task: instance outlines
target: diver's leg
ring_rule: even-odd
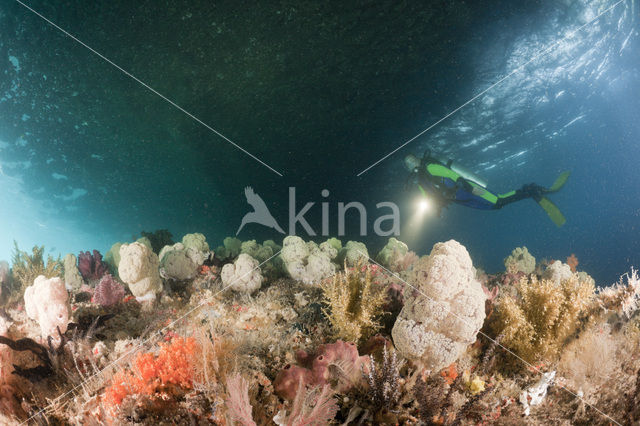
[[[534,183],[530,183],[515,191],[506,196],[499,196],[498,200],[495,205],[495,208],[498,209],[508,204],[529,198],[533,198],[537,203],[542,199],[543,195],[547,190],[543,187]]]

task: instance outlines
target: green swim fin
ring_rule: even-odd
[[[552,203],[548,198],[542,197],[538,203],[545,211],[554,223],[560,228],[566,221],[565,217],[560,211],[556,205]]]
[[[555,192],[559,190],[563,187],[567,180],[570,174],[570,171],[566,171],[562,173],[561,173],[554,183],[547,191],[548,192]]]

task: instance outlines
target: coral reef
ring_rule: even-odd
[[[514,274],[518,272],[521,272],[527,275],[533,273],[536,267],[536,263],[535,258],[531,255],[526,247],[517,247],[512,252],[504,261],[505,268],[508,273]]]
[[[162,284],[159,273],[159,263],[157,255],[152,252],[150,248],[138,242],[128,244],[123,244],[120,248],[120,260],[118,269],[120,278],[128,285],[131,292],[139,301],[155,299],[156,295],[162,291]]]
[[[502,336],[502,343],[528,362],[534,362],[555,356],[565,342],[579,327],[581,318],[590,308],[593,302],[595,290],[592,284],[579,281],[577,276],[572,276],[558,283],[551,279],[523,278],[517,286],[517,297],[506,295],[500,298],[491,321],[491,327],[495,334]]]
[[[108,265],[102,261],[102,256],[97,250],[93,250],[93,254],[87,251],[85,252],[81,252],[78,257],[78,269],[86,282],[97,282],[104,274],[108,273],[109,269]]]
[[[329,320],[336,338],[357,343],[370,337],[381,327],[377,320],[383,313],[383,306],[386,301],[386,289],[374,280],[379,271],[377,265],[372,266],[364,263],[360,264],[352,268],[345,267],[345,271],[337,273],[332,279],[327,279],[320,284],[323,291],[325,307],[329,308],[323,311]]]
[[[299,392],[299,386],[305,387],[322,386],[330,383],[336,393],[344,393],[363,379],[363,372],[368,372],[370,358],[366,356],[359,356],[356,345],[338,340],[337,343],[320,345],[313,355],[301,350],[296,353],[296,359],[300,365],[287,364],[277,375],[274,381],[273,386],[276,393],[287,400],[293,400]]]
[[[246,293],[252,293],[260,288],[263,279],[259,266],[259,262],[247,254],[242,252],[238,257],[234,263],[224,265],[221,271],[221,278],[224,285],[229,287],[234,291]]]
[[[423,365],[430,370],[439,370],[455,361],[468,346],[474,342],[485,318],[485,296],[480,283],[475,278],[476,272],[466,249],[456,241],[451,240],[445,243],[439,243],[434,246],[429,256],[421,258],[414,266],[408,282],[414,291],[405,291],[405,303],[393,327],[392,334],[395,346],[402,355]]]
[[[203,236],[169,246],[165,253],[180,252],[195,266],[204,253],[208,257],[182,280],[160,281],[160,269],[166,274],[147,238],[121,246],[120,273],[135,294],[129,296],[116,276],[104,275],[95,288],[82,284],[70,285],[68,296],[59,272],[52,277],[41,277],[27,290],[25,304],[6,304],[0,311],[0,423],[77,424],[267,424],[289,425],[310,424],[576,424],[633,423],[640,419],[637,393],[640,386],[640,319],[637,314],[640,297],[640,279],[634,268],[614,285],[596,292],[593,280],[584,272],[566,273],[570,267],[559,262],[545,272],[541,266],[529,274],[514,269],[491,276],[475,270],[466,249],[454,241],[436,244],[430,255],[417,260],[400,241],[391,240],[377,258],[383,267],[364,264],[343,267],[335,263],[343,249],[335,237],[319,244],[288,237],[284,242],[284,254],[261,265],[260,273],[256,257],[279,253],[276,242],[226,240],[234,257],[208,256]],[[221,291],[244,270],[250,271],[235,292]],[[135,295],[157,296],[153,304],[139,302]],[[45,281],[56,285],[36,292]],[[187,244],[199,257],[189,258]],[[57,315],[54,308],[67,305]]]
[[[63,280],[57,277],[47,279],[46,277],[41,275],[34,280],[34,284],[26,289],[24,294],[25,306],[25,311],[28,317],[38,322],[41,330],[41,334],[44,339],[50,336],[57,340],[58,334],[58,329],[61,334],[66,331],[70,315],[68,303],[68,295]]]
[[[96,287],[92,298],[92,302],[104,307],[109,307],[118,303],[123,299],[125,292],[123,285],[118,282],[111,274],[105,274]]]

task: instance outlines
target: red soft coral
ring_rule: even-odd
[[[120,405],[126,396],[136,394],[153,395],[164,387],[174,385],[186,389],[193,388],[194,364],[194,358],[198,348],[194,337],[186,338],[176,337],[169,343],[160,343],[160,350],[157,355],[150,353],[139,353],[134,361],[135,371],[120,371],[114,375],[110,386],[105,390],[104,401],[108,406],[113,407]]]

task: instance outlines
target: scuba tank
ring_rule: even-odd
[[[445,165],[460,176],[469,181],[475,182],[476,183],[484,188],[488,187],[487,186],[487,182],[483,179],[480,178],[469,170],[453,162],[453,160],[449,160],[448,162],[443,161],[436,157],[432,157],[439,161]]]
[[[426,150],[422,159],[421,159],[412,154],[407,155],[404,159],[404,164],[407,170],[411,172],[415,171],[429,162],[429,160],[437,162],[450,169],[460,176],[469,181],[471,181],[486,189],[488,183],[467,169],[457,164],[453,163],[453,160],[444,161],[443,159],[432,156],[430,150]]]

